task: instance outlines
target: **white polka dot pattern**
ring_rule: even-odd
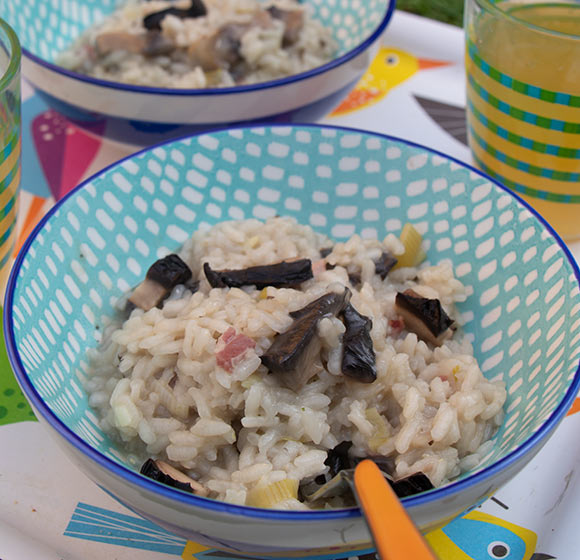
[[[31,53],[47,61],[53,61],[60,51],[67,47],[84,29],[101,20],[119,4],[118,0],[37,0],[33,3],[28,0],[0,0],[0,12],[17,33],[23,46]],[[302,3],[308,5],[314,16],[333,31],[333,35],[339,44],[338,56],[344,54],[367,39],[379,25],[384,16],[389,0],[302,0]]]
[[[495,439],[495,447],[485,460],[487,465],[519,446],[544,424],[560,402],[577,373],[580,350],[580,292],[574,268],[557,241],[533,215],[499,187],[461,165],[417,147],[374,135],[320,127],[274,127],[216,132],[156,148],[113,167],[67,199],[51,217],[26,252],[15,285],[13,314],[16,346],[25,369],[41,397],[64,423],[98,449],[113,458],[111,443],[99,429],[80,385],[86,368],[83,358],[86,346],[96,346],[95,337],[118,296],[138,283],[153,260],[177,248],[193,231],[227,219],[289,215],[340,241],[356,232],[366,236],[398,235],[405,221],[414,222],[427,239],[429,262],[449,261],[472,295],[460,310],[486,377],[503,379],[507,385],[506,420]]]

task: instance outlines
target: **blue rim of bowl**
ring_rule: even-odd
[[[160,88],[127,84],[94,78],[69,70],[43,59],[32,53],[26,48],[21,49],[26,58],[47,69],[72,79],[100,87],[143,94],[167,95],[172,96],[198,96],[222,94],[224,95],[259,91],[287,85],[314,77],[324,73],[347,62],[367,50],[382,34],[391,19],[396,7],[396,0],[389,0],[387,10],[380,23],[371,34],[361,43],[341,56],[325,64],[308,71],[275,80],[253,84],[222,88],[190,89]]]
[[[46,405],[29,379],[16,349],[12,318],[13,299],[16,282],[22,264],[30,246],[44,226],[67,200],[103,174],[127,161],[160,147],[205,135],[234,130],[245,130],[287,128],[329,129],[377,137],[419,149],[453,162],[487,180],[511,196],[532,214],[554,238],[566,256],[580,288],[580,268],[564,242],[546,220],[525,201],[512,191],[473,166],[424,145],[390,135],[348,127],[303,123],[284,124],[225,127],[166,141],[139,151],[108,166],[80,184],[54,205],[37,225],[24,243],[12,268],[7,286],[4,314],[4,330],[8,357],[22,390],[28,399],[50,425],[70,444],[104,468],[118,477],[142,489],[186,505],[209,509],[216,512],[239,516],[292,522],[321,521],[361,517],[360,509],[356,507],[317,511],[291,511],[269,510],[231,504],[186,493],[158,483],[109,458],[93,448],[67,427]],[[545,438],[558,424],[572,404],[580,387],[580,358],[577,369],[565,395],[549,418],[523,444],[495,463],[475,473],[437,489],[401,499],[406,509],[426,505],[440,499],[448,498],[478,483],[484,482],[522,458]]]

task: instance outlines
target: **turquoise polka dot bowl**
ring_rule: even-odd
[[[493,439],[493,446],[477,468],[445,487],[402,500],[414,520],[426,532],[478,503],[519,472],[547,441],[571,405],[579,387],[580,327],[579,270],[567,249],[548,224],[511,193],[474,169],[426,148],[386,136],[341,128],[296,125],[221,130],[161,145],[113,165],[77,188],[51,211],[26,242],[13,269],[7,292],[4,321],[10,359],[21,387],[37,413],[71,459],[97,484],[135,511],[174,532],[202,544],[240,553],[274,557],[338,555],[371,547],[369,534],[358,508],[317,511],[272,511],[232,505],[186,494],[143,477],[126,463],[122,452],[99,427],[83,389],[86,349],[97,346],[98,331],[119,297],[139,282],[152,261],[178,248],[194,230],[225,220],[290,215],[339,241],[357,233],[365,237],[399,234],[404,223],[411,221],[424,236],[428,262],[448,261],[472,295],[459,307],[485,377],[503,379],[508,387],[504,422]]]
[[[301,0],[318,20],[331,30],[338,46],[335,58],[328,63],[312,70],[285,78],[257,84],[215,89],[175,89],[135,86],[91,78],[58,66],[54,62],[57,55],[74,41],[87,27],[101,20],[119,5],[119,0],[0,0],[0,14],[13,27],[20,39],[23,49],[22,74],[32,83],[51,106],[78,125],[87,128],[90,132],[132,144],[147,146],[169,139],[214,128],[253,122],[313,122],[330,112],[357,83],[376,54],[381,36],[394,12],[395,0]]]

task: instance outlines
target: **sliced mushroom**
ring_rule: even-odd
[[[300,494],[305,502],[314,503],[338,497],[347,497],[347,503],[354,503],[353,482],[354,468],[342,470],[329,480],[321,485],[317,485],[315,481],[309,480],[300,485]]]
[[[324,464],[328,466],[331,476],[335,476],[339,472],[345,469],[352,468],[353,463],[349,453],[353,443],[350,441],[343,441],[329,451]]]
[[[401,498],[413,495],[433,489],[434,487],[429,478],[423,472],[418,472],[404,478],[393,481],[389,480],[391,486],[399,498]]]
[[[319,250],[320,257],[325,260],[332,252],[334,248],[332,247],[326,247],[328,248],[323,248]],[[336,266],[336,265],[325,262],[325,269],[328,270],[332,270],[337,267]]]
[[[280,381],[290,388],[296,390],[300,389],[316,372],[313,367],[316,357],[320,351],[321,344],[317,333],[318,322],[324,317],[338,314],[349,303],[351,291],[346,288],[342,294],[330,293],[319,298],[304,308],[289,314],[295,319],[288,330],[276,336],[271,346],[261,358],[263,364],[271,373],[279,376]]]
[[[157,306],[168,294],[166,289],[161,285],[147,278],[136,287],[129,299],[128,303],[145,311],[147,311]],[[130,306],[127,311],[132,310]]]
[[[234,82],[237,84],[241,83],[245,78],[251,71],[251,66],[242,59],[236,63],[229,68],[229,73]]]
[[[272,28],[273,24],[272,20],[273,20],[272,16],[268,10],[259,9],[254,12],[251,22],[251,27],[260,27],[264,29]]]
[[[326,247],[328,248],[323,248],[319,250],[319,253],[321,258],[325,258],[332,253],[333,249],[333,247]]]
[[[404,320],[405,325],[408,330],[416,333],[418,337],[431,343],[436,346],[440,346],[445,340],[451,337],[453,333],[450,327],[454,322],[446,313],[442,307],[439,299],[432,299],[424,298],[411,289],[407,289],[402,293],[397,293],[395,303],[395,308]]]
[[[209,492],[204,486],[167,463],[163,461],[159,460],[148,459],[141,468],[140,473],[152,479],[172,487],[201,496],[207,496]]]
[[[137,54],[141,54],[147,57],[166,55],[174,51],[176,47],[175,43],[169,38],[157,31],[136,34],[127,32],[106,32],[102,33],[96,37],[95,42],[96,52],[101,56],[105,56],[113,52],[124,51]]]
[[[200,66],[207,74],[219,70],[227,70],[236,82],[241,82],[249,72],[250,67],[243,57],[241,52],[242,38],[249,30],[257,27],[262,28],[272,27],[272,19],[266,10],[257,10],[250,21],[245,23],[229,23],[224,25],[212,35],[199,40],[189,47],[188,52],[193,63]]]
[[[313,503],[337,497],[347,498],[347,503],[354,500],[354,468],[350,468],[339,471],[332,479],[317,487],[316,483],[312,480],[306,481],[300,486],[301,495],[305,501]],[[402,498],[433,489],[434,487],[428,477],[423,473],[419,472],[398,480],[393,480],[391,476],[382,471],[383,475],[397,496]]]
[[[146,34],[146,43],[141,52],[144,56],[148,57],[163,56],[172,53],[176,48],[175,42],[170,38],[158,31],[152,31]]]
[[[304,25],[304,12],[301,10],[287,10],[279,8],[275,6],[270,6],[267,10],[272,18],[282,21],[284,25],[283,46],[286,47],[292,45],[298,41]]]
[[[176,254],[170,254],[154,263],[149,269],[147,273],[147,278],[158,283],[169,290],[179,284],[186,284],[191,279],[192,275],[191,271],[185,262]]]
[[[96,36],[95,41],[95,47],[98,54],[104,56],[117,51],[125,51],[136,54],[142,52],[147,43],[146,34],[142,33],[138,34],[126,32],[112,32],[104,32]]]
[[[294,261],[277,263],[271,265],[257,266],[239,270],[212,270],[207,262],[203,266],[206,277],[213,288],[233,287],[238,288],[244,286],[255,285],[257,289],[262,289],[268,286],[280,287],[295,287],[313,277],[312,264],[308,258]]]
[[[353,271],[349,271],[347,270],[349,281],[354,288],[358,288],[360,285],[362,281],[361,273],[360,269],[358,269]]]
[[[349,441],[343,441],[328,452],[327,459],[323,462],[328,468],[328,473],[322,474],[314,477],[310,477],[302,480],[299,487],[301,501],[316,501],[319,494],[327,498],[339,496],[349,496],[351,493],[346,480],[337,475],[343,471],[347,471],[354,468],[354,462],[352,457],[350,456],[349,451],[353,444]]]
[[[146,279],[135,289],[129,299],[130,303],[146,311],[156,306],[169,295],[174,287],[180,284],[188,284],[194,289],[195,284],[190,283],[192,276],[192,272],[179,256],[175,254],[170,254],[154,263],[149,269],[146,275]]]
[[[371,383],[375,381],[377,377],[375,352],[370,334],[372,327],[372,323],[371,319],[361,314],[350,304],[345,307],[343,313],[343,317],[346,330],[343,336],[343,353],[341,365],[341,370],[344,375],[363,383]]]
[[[334,476],[344,469],[354,468],[359,462],[365,459],[369,459],[376,463],[382,472],[386,474],[394,472],[395,466],[394,459],[390,457],[379,455],[375,455],[364,457],[358,457],[349,455],[353,444],[351,441],[343,441],[328,452],[327,458],[324,463],[329,469],[330,476]]]
[[[143,20],[143,26],[149,30],[161,30],[161,23],[166,16],[171,15],[181,19],[201,17],[207,15],[207,10],[202,0],[191,0],[191,5],[186,9],[172,7],[147,15]]]
[[[375,266],[375,273],[380,276],[383,281],[387,276],[393,267],[397,264],[398,261],[390,252],[386,251],[381,253],[381,256],[374,262]]]
[[[329,473],[301,481],[300,488],[300,493],[303,500],[309,502],[318,502],[324,499],[329,499],[340,496],[348,502],[354,502],[353,485],[353,479],[354,471],[358,463],[366,459],[372,460],[378,467],[395,492],[397,496],[402,498],[435,488],[429,479],[422,471],[394,481],[391,475],[395,467],[393,458],[382,456],[356,457],[349,454],[353,443],[345,440],[329,451],[325,463],[329,468]]]
[[[242,63],[243,59],[240,52],[242,36],[247,32],[250,27],[248,24],[231,23],[223,26],[211,36],[202,38],[191,45],[188,51],[193,63],[200,66],[204,71],[209,72],[221,69],[229,69]]]
[[[336,315],[341,312],[350,300],[351,294],[350,289],[346,288],[343,293],[330,292],[313,301],[304,307],[298,310],[290,312],[289,314],[292,318],[297,319],[313,314],[319,316],[320,319],[325,316]]]

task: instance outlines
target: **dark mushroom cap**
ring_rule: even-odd
[[[454,322],[446,313],[442,307],[439,299],[430,299],[422,297],[411,289],[407,289],[402,293],[397,293],[396,298],[396,306],[410,313],[419,319],[432,334],[436,338],[449,328]]]
[[[141,467],[140,473],[152,479],[172,487],[191,493],[194,491],[189,483],[181,482],[175,479],[161,470],[153,459],[148,459]]]
[[[213,270],[208,263],[204,263],[203,270],[210,285],[215,288],[233,287],[238,288],[245,286],[255,285],[257,289],[262,289],[268,286],[279,288],[295,287],[308,280],[313,279],[312,264],[310,259],[302,259],[294,261],[278,263],[270,265],[256,266],[238,270]]]
[[[321,258],[325,258],[332,253],[333,249],[333,247],[326,247],[328,248],[324,248],[320,249],[319,254],[320,254]]]
[[[434,487],[429,478],[423,472],[419,472],[395,481],[388,480],[391,486],[399,498],[403,498],[409,496],[433,489]]]
[[[377,377],[376,366],[376,359],[370,332],[372,328],[372,323],[371,319],[361,314],[349,303],[343,311],[343,317],[346,330],[343,336],[343,353],[341,367],[342,373],[347,376],[360,382],[367,383],[371,383],[375,381]]]
[[[386,251],[381,253],[381,256],[374,262],[375,266],[375,273],[380,276],[383,281],[386,278],[388,274],[397,263],[398,261],[390,252]]]
[[[320,348],[320,342],[317,333],[317,327],[321,318],[329,316],[337,315],[349,301],[351,292],[345,288],[344,292],[340,294],[334,292],[326,294],[299,310],[289,313],[295,319],[288,330],[277,335],[270,347],[261,358],[263,364],[270,372],[275,374],[292,375],[303,382],[302,376],[309,370]],[[286,384],[295,388],[299,387],[301,383],[287,383]]]
[[[191,0],[191,4],[190,7],[184,9],[172,7],[147,15],[143,20],[143,26],[149,30],[161,30],[161,23],[166,16],[172,15],[181,19],[201,17],[207,15],[207,10],[202,0]]]
[[[172,487],[202,496],[208,496],[208,490],[198,482],[164,461],[148,459],[141,468],[140,473],[152,479]]]
[[[343,441],[332,449],[328,451],[327,459],[323,463],[328,466],[331,476],[335,476],[342,470],[348,469],[353,467],[353,462],[350,456],[349,452],[353,444],[351,441]]]
[[[184,284],[192,278],[192,272],[184,261],[176,254],[170,254],[154,263],[149,269],[146,276],[147,279],[157,283],[167,290],[172,290],[177,284]]]

